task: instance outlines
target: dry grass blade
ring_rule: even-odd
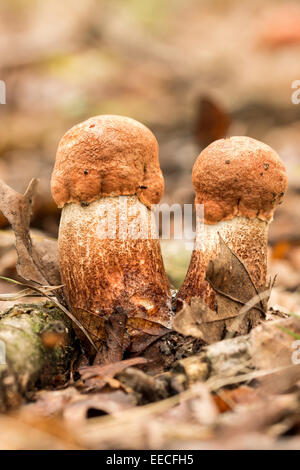
[[[30,289],[23,289],[23,290],[17,293],[5,294],[0,294],[0,301],[15,301],[25,297],[32,296],[34,296],[34,294],[32,290]],[[41,297],[41,295],[38,295],[38,297]]]
[[[291,330],[280,325],[276,326],[282,331],[285,333],[286,333],[291,336],[297,340],[300,340],[300,335],[296,333]]]
[[[97,348],[95,344],[89,334],[86,330],[72,313],[64,307],[54,295],[49,295],[52,291],[60,289],[63,286],[48,286],[40,285],[38,288],[37,285],[32,285],[27,282],[22,282],[12,279],[0,276],[1,279],[21,286],[26,287],[25,291],[30,291],[37,294],[41,297],[45,297],[52,302],[58,307],[74,322],[87,338],[96,352]],[[23,291],[23,295],[19,295],[18,299],[19,298],[23,297],[30,294],[28,293],[24,295],[24,289]],[[35,284],[39,284],[37,282],[33,281]]]

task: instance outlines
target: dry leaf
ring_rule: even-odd
[[[47,261],[44,265],[40,255],[45,259],[45,248],[37,249],[38,244],[32,242],[29,231],[30,225],[30,219],[32,211],[32,206],[36,191],[38,180],[34,178],[30,183],[24,195],[18,193],[0,180],[0,209],[3,214],[11,225],[14,231],[16,239],[16,247],[18,255],[18,259],[17,270],[19,275],[24,279],[43,284],[51,284],[51,280],[55,280],[55,284],[59,284],[57,274],[57,265],[54,257],[51,258],[51,262]]]
[[[35,195],[38,180],[33,179],[30,183],[24,195],[19,194],[7,185],[0,179],[0,209],[11,225],[14,231],[16,239],[16,247],[18,255],[18,262],[17,269],[20,276],[27,280],[32,280],[46,285],[46,279],[43,275],[40,268],[40,261],[36,253],[33,248],[29,230],[33,199]]]
[[[242,335],[247,333],[260,322],[265,316],[267,309],[267,304],[270,293],[270,285],[258,290],[253,283],[251,276],[244,264],[226,244],[220,236],[220,252],[218,257],[210,262],[206,274],[206,279],[209,283],[216,293],[217,305],[217,316],[219,320],[224,320],[223,328],[226,333]]]
[[[220,236],[220,252],[218,257],[210,262],[207,269],[206,278],[216,293],[217,307],[216,311],[211,310],[202,299],[195,297],[191,299],[190,305],[184,302],[173,320],[173,328],[178,332],[186,336],[193,336],[201,339],[209,344],[219,341],[227,335],[242,335],[248,333],[250,329],[254,327],[264,318],[267,307],[267,303],[270,293],[270,288],[264,288],[258,291],[255,286],[248,271],[242,262],[230,249]]]
[[[283,368],[278,371],[275,371],[267,376],[258,380],[261,386],[261,390],[267,393],[282,393],[287,391],[295,385],[296,381],[300,379],[300,366],[297,361],[299,360],[299,346],[293,342],[300,337],[300,318],[291,318],[283,320],[269,322],[265,322],[254,329],[251,333],[251,344],[250,349],[253,363],[257,369],[269,370]]]
[[[135,405],[133,397],[119,390],[113,392],[82,395],[80,399],[71,403],[63,409],[63,418],[71,427],[81,425],[88,418],[108,414],[112,414],[121,412],[131,408]]]
[[[155,342],[171,331],[169,329],[158,323],[138,317],[128,317],[127,320],[126,326],[131,337],[131,342],[129,348],[130,353],[141,353],[147,349],[151,344]]]
[[[226,137],[231,121],[229,114],[221,107],[219,103],[214,102],[210,97],[201,97],[198,103],[198,114],[196,118],[195,133],[196,138],[202,148],[207,146],[214,141]]]
[[[213,311],[207,306],[203,300],[198,297],[193,297],[191,300],[190,305],[184,301],[182,307],[175,316],[173,322],[173,329],[179,333],[186,336],[191,336],[202,339],[206,343],[210,344],[219,340],[224,329],[223,323],[219,321],[217,313]]]
[[[233,390],[229,389],[225,389],[220,391],[214,396],[214,400],[218,408],[221,413],[228,411],[234,410],[237,405],[244,405],[256,403],[260,400],[259,396],[254,389],[247,386],[241,386]]]
[[[125,360],[104,365],[84,366],[78,369],[81,376],[82,383],[85,390],[100,390],[107,384],[114,385],[118,385],[116,380],[114,383],[114,378],[116,374],[118,374],[127,368],[136,365],[146,364],[148,362],[146,358],[139,357],[135,358]]]
[[[104,326],[106,337],[106,341],[101,344],[98,350],[94,363],[95,365],[100,364],[108,364],[115,363],[122,360],[124,352],[128,347],[130,343],[130,339],[126,330],[126,326],[127,316],[124,310],[119,306],[109,318],[104,320]]]
[[[33,238],[33,247],[38,254],[40,262],[41,268],[43,272],[47,278],[48,283],[51,285],[61,285],[61,278],[59,268],[58,248],[57,244],[57,240],[47,239],[43,239],[38,241]]]
[[[69,387],[65,389],[53,391],[48,391],[44,390],[36,393],[35,398],[36,402],[25,405],[20,408],[20,413],[24,416],[35,416],[47,418],[58,418],[62,417],[66,423],[72,427],[83,424],[86,419],[88,418],[106,414],[116,413],[130,408],[135,405],[135,401],[133,397],[120,390],[107,393],[99,393],[83,394],[73,387]]]

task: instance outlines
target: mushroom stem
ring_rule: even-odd
[[[130,336],[140,335],[138,328],[140,319],[170,327],[171,315],[171,301],[169,283],[164,269],[159,240],[156,234],[155,218],[153,212],[141,202],[137,195],[114,197],[103,197],[87,205],[80,205],[76,203],[68,203],[63,207],[59,233],[59,251],[61,275],[67,302],[70,309],[87,330],[91,332],[96,344],[106,340],[104,320],[109,318],[116,308],[123,308],[128,316],[131,327]]]
[[[220,247],[220,236],[236,256],[238,256],[248,271],[255,287],[259,289],[266,285],[267,264],[268,222],[256,218],[252,219],[245,217],[236,217],[228,221],[222,221],[212,225],[206,224],[198,218],[197,223],[196,239],[188,272],[184,282],[178,294],[178,297],[189,302],[192,297],[196,296],[200,296],[211,309],[215,310],[216,295],[214,291],[206,280],[206,272],[210,261],[214,259],[219,255]]]

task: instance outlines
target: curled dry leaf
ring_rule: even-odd
[[[224,321],[224,329],[226,333],[242,335],[247,333],[261,321],[266,315],[268,299],[270,295],[270,286],[266,286],[258,290],[255,285],[247,268],[237,255],[229,248],[220,236],[220,252],[218,257],[210,262],[206,274],[206,279],[210,284],[216,293],[218,318]]]
[[[115,363],[122,360],[124,352],[130,344],[130,340],[126,330],[126,326],[127,316],[125,311],[120,307],[115,310],[115,311],[108,319],[104,319],[104,326],[106,337],[106,342],[101,343],[99,348],[95,359],[94,364],[106,364]]]
[[[187,302],[183,302],[182,308],[177,313],[173,321],[173,327],[175,331],[186,336],[191,336],[202,339],[206,343],[210,344],[219,340],[221,335],[219,324],[218,314],[210,309],[200,297],[194,297],[191,299],[190,306]]]
[[[216,293],[217,306],[216,311],[212,311],[204,302],[203,300],[197,297],[192,298],[189,306],[185,301],[182,307],[176,315],[173,321],[173,328],[180,333],[189,336],[189,335],[203,339],[208,344],[218,341],[227,336],[238,335],[243,335],[247,333],[261,321],[265,316],[267,308],[267,302],[271,291],[270,286],[259,290],[255,287],[250,274],[244,264],[226,244],[220,236],[220,252],[218,257],[210,262],[206,274],[206,279],[210,284]]]
[[[123,308],[119,305],[108,319],[103,318],[100,324],[104,333],[101,337],[102,341],[93,364],[107,364],[122,360],[125,350],[132,354],[139,354],[146,350],[153,343],[160,338],[167,334],[170,330],[156,322],[151,321],[138,317],[130,317]],[[89,330],[96,340],[99,333],[99,318],[90,314],[89,321]],[[93,321],[95,318],[96,322]]]
[[[147,359],[140,357],[136,358],[128,359],[123,361],[102,365],[86,366],[79,368],[79,372],[81,376],[81,380],[83,384],[83,388],[90,391],[93,390],[100,390],[107,384],[111,385],[118,388],[121,384],[118,381],[114,380],[115,375],[120,373],[127,368],[136,365],[140,365],[148,363]]]
[[[48,283],[53,284],[60,284],[60,279],[57,274],[58,270],[56,259],[54,243],[51,247],[47,243],[47,248],[44,246],[39,247],[38,243],[33,243],[31,238],[29,229],[33,203],[36,192],[38,181],[37,179],[32,179],[24,195],[18,193],[0,180],[0,210],[9,222],[13,229],[15,234],[18,257],[17,271],[22,278],[39,283],[44,285]],[[47,249],[47,256],[45,251]]]

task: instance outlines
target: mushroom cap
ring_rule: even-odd
[[[195,204],[204,204],[204,219],[206,224],[214,224],[220,221],[229,220],[237,216],[241,216],[260,219],[268,222],[272,220],[274,210],[281,202],[287,187],[287,177],[285,167],[277,153],[269,146],[255,139],[243,136],[236,136],[228,138],[217,140],[204,149],[200,154],[195,163],[192,177],[196,195]]]
[[[164,181],[158,160],[158,144],[156,138],[149,129],[142,124],[128,117],[109,115],[100,115],[89,119],[71,128],[62,138],[59,144],[56,156],[56,160],[51,180],[51,189],[53,198],[59,207],[72,202],[83,204],[92,202],[104,196],[137,195],[142,202],[149,207],[159,202],[164,191]]]

